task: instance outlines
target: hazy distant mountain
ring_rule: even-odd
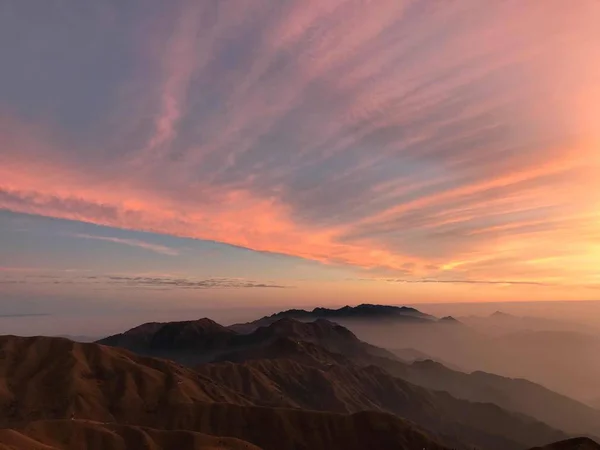
[[[340,322],[363,340],[384,348],[411,348],[429,355],[434,360],[447,362],[468,371],[483,371],[511,377],[523,378],[542,384],[552,390],[584,402],[600,396],[600,358],[595,357],[600,353],[600,337],[594,334],[571,331],[546,330],[536,331],[531,330],[505,333],[488,332],[491,326],[476,326],[462,317],[459,323],[437,321],[429,323],[388,322],[382,321]]]
[[[600,450],[600,444],[588,438],[574,438],[572,439],[566,440],[558,442],[541,447],[536,447],[530,450]]]
[[[499,366],[508,362],[513,366],[511,375],[518,376],[539,382],[553,390],[561,392],[578,399],[583,400],[600,395],[600,359],[595,355],[600,355],[600,336],[574,331],[526,331],[508,334],[493,340],[491,348],[497,351],[497,360],[491,362]],[[489,370],[494,372],[498,370]]]
[[[600,331],[594,327],[579,323],[561,319],[530,316],[519,316],[499,311],[497,311],[487,316],[473,316],[459,317],[458,319],[466,324],[482,329],[488,334],[492,333],[497,335],[515,332],[530,331],[567,331],[578,332],[599,333]]]
[[[462,372],[464,370],[456,365],[443,360],[440,358],[433,357],[419,350],[412,348],[404,348],[400,349],[389,349],[390,351],[404,362],[408,363],[412,363],[418,361],[425,361],[429,360],[438,362],[449,368],[453,370]]]
[[[251,332],[258,327],[267,325],[282,318],[289,318],[301,321],[313,321],[320,318],[335,321],[354,321],[371,320],[399,322],[414,322],[419,323],[430,322],[434,322],[438,319],[433,316],[423,313],[414,308],[403,306],[378,305],[370,304],[362,304],[354,307],[348,305],[338,309],[332,309],[319,307],[310,311],[301,309],[293,309],[284,311],[268,316],[264,317],[253,322],[232,325],[229,328],[238,332],[245,333]]]
[[[507,378],[484,372],[474,372],[469,374],[452,370],[439,363],[432,361],[417,361],[410,365],[388,364],[387,368],[391,373],[415,384],[435,390],[440,390],[448,392],[457,398],[478,402],[494,403],[507,410],[521,413],[538,419],[556,428],[575,434],[583,434],[600,436],[600,411],[527,380]]]
[[[439,319],[439,322],[452,323],[456,324],[461,322],[457,319],[451,316],[446,316]]]
[[[391,353],[392,352],[402,360],[405,362],[410,363],[420,360],[432,360],[433,358],[429,355],[421,351],[411,348],[402,348],[400,349],[390,349]]]

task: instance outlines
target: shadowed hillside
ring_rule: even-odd
[[[50,421],[31,422],[23,430],[0,430],[0,450],[131,450],[135,449],[160,450],[259,450],[261,448],[238,439],[212,436],[195,432],[178,430],[168,431],[152,429],[142,427],[77,420],[54,420]]]
[[[122,333],[102,339],[98,343],[127,349],[143,355],[168,358],[189,365],[216,360],[233,358],[236,352],[253,352],[258,354],[282,337],[296,341],[317,344],[327,351],[342,354],[352,359],[364,361],[374,357],[397,358],[392,353],[359,340],[351,331],[344,327],[324,319],[317,320],[313,322],[302,322],[287,318],[281,318],[267,325],[258,327],[251,334],[242,334],[223,327],[209,319],[201,319],[197,321],[145,324]]]
[[[177,430],[160,430],[144,427],[78,420],[46,421],[34,422],[20,430],[0,430],[0,450],[6,450],[162,450],[363,450],[367,448],[382,450],[409,450],[425,448],[429,450],[451,450],[432,440],[409,424],[389,415],[368,412],[352,415],[323,414],[306,412],[262,409],[229,408],[225,405],[221,405],[201,423],[180,422],[188,427],[197,426],[210,431],[216,435],[223,433],[234,437],[220,437],[197,432]]]

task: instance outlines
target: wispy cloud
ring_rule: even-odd
[[[514,284],[520,279],[541,285],[591,282],[600,263],[600,185],[598,60],[600,3],[592,0],[575,2],[482,2],[470,0],[443,3],[382,0],[377,6],[344,0],[278,2],[242,0],[233,9],[211,0],[203,2],[176,1],[159,10],[133,2],[131,23],[115,23],[114,39],[97,40],[95,11],[80,19],[89,26],[77,30],[77,39],[64,40],[60,30],[26,26],[32,18],[23,10],[17,20],[0,22],[0,30],[30,30],[27,43],[7,56],[8,69],[49,57],[39,41],[62,48],[66,61],[47,76],[21,78],[22,69],[1,86],[12,103],[0,106],[0,209],[222,242],[259,251],[282,253],[322,262],[386,271],[415,282]],[[127,50],[121,60],[99,66],[95,77],[81,77],[76,87],[86,94],[103,88],[82,108],[72,82],[69,54],[103,58]],[[133,246],[168,255],[178,254],[175,249],[134,239],[79,236]],[[61,97],[60,105],[40,94],[32,99],[33,88]],[[124,113],[132,102],[142,104],[129,116]]]
[[[160,290],[180,290],[231,289],[264,288],[269,289],[273,288],[278,289],[293,288],[294,286],[277,283],[270,281],[261,281],[243,278],[221,277],[202,278],[196,277],[172,276],[152,276],[144,274],[127,275],[109,274],[85,275],[55,273],[51,274],[33,272],[6,274],[0,278],[0,285],[9,285],[13,284],[26,285],[74,285],[98,287],[125,288],[144,288]]]
[[[149,250],[160,254],[172,256],[176,256],[180,254],[178,249],[162,245],[135,239],[123,238],[77,233],[70,235],[77,238],[96,240],[120,244]]]
[[[518,286],[552,286],[552,283],[547,283],[534,281],[512,280],[471,280],[467,279],[463,280],[459,279],[386,279],[385,282],[396,283],[430,283],[453,284],[472,284],[495,285],[509,286],[513,285]]]
[[[211,278],[198,280],[183,278],[151,277],[109,276],[107,278],[109,283],[113,284],[131,286],[141,286],[165,288],[178,289],[232,289],[255,288],[288,288],[289,286],[236,278]]]

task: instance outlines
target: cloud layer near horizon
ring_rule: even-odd
[[[0,77],[0,209],[214,241],[335,264],[344,264],[419,280],[533,283],[598,284],[600,259],[600,87],[600,3],[592,0],[532,2],[428,1],[238,1],[234,9],[221,1],[137,2],[117,6],[53,7],[29,1],[7,2],[0,7],[2,47],[1,59],[6,70]]]

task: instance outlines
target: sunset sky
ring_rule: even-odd
[[[102,1],[98,2],[7,0],[0,8],[0,315],[102,313],[151,309],[170,311],[202,307],[340,304],[363,302],[408,303],[459,301],[600,299],[600,2],[596,0],[401,1],[295,0]]]

